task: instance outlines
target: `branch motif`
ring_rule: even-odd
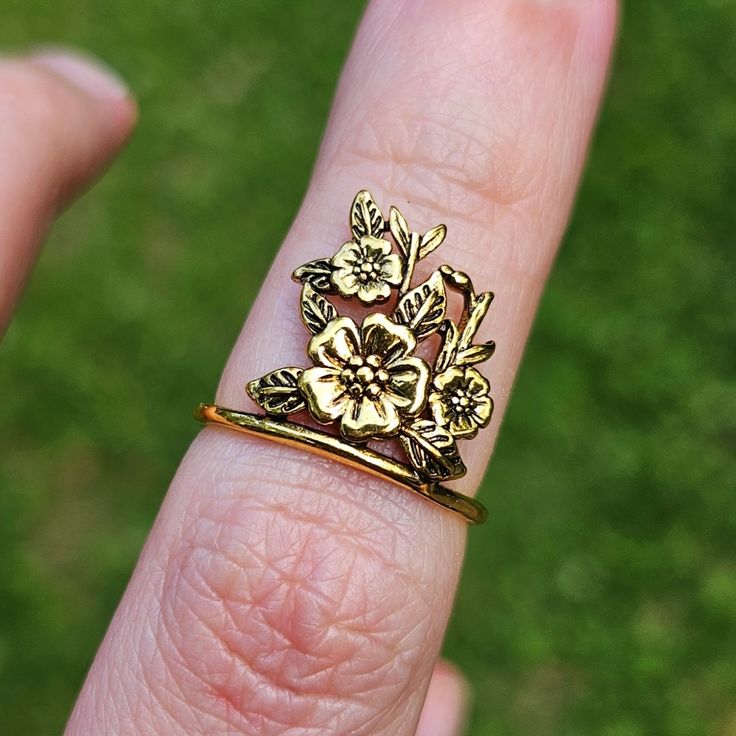
[[[494,342],[475,343],[476,335],[494,297],[490,291],[476,294],[469,276],[446,265],[440,266],[424,282],[412,287],[415,266],[442,245],[448,231],[440,224],[423,233],[412,231],[402,213],[392,205],[387,222],[368,190],[358,192],[350,209],[351,240],[345,242],[331,258],[320,258],[296,268],[292,278],[302,284],[300,307],[302,319],[312,336],[307,351],[313,367],[279,369],[247,384],[248,395],[271,416],[283,417],[306,409],[321,424],[339,424],[342,439],[351,444],[397,437],[412,466],[430,482],[461,477],[466,471],[457,447],[457,439],[469,439],[490,422],[493,406],[489,383],[475,366],[489,359],[495,350]],[[369,313],[361,323],[340,315],[328,295],[357,300],[366,306],[387,302],[396,291],[392,314]],[[432,367],[415,352],[417,344],[435,334],[440,338]],[[462,310],[458,321],[448,318],[448,290],[462,296]]]

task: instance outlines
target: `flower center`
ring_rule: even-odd
[[[354,265],[352,269],[353,274],[357,277],[360,282],[364,283],[375,280],[380,270],[379,264],[371,257],[367,255],[361,262]]]
[[[470,400],[463,389],[457,389],[450,398],[453,409],[457,414],[462,415],[469,413],[472,408]]]
[[[389,378],[389,373],[381,367],[382,360],[380,356],[373,354],[366,357],[360,356],[352,356],[345,369],[341,372],[340,379],[349,395],[356,399],[365,395],[375,399],[380,395]]]

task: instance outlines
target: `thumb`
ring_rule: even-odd
[[[65,51],[49,50],[23,58],[0,58],[0,159],[3,163],[0,173],[0,337],[6,327],[42,240],[55,213],[95,178],[127,139],[136,118],[135,106],[125,86],[116,75],[88,57]]]

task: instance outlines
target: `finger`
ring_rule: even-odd
[[[461,448],[469,472],[456,487],[471,494],[481,479],[504,412],[540,294],[568,218],[605,74],[614,18],[614,0],[573,0],[482,3],[470,0],[442,11],[435,2],[419,7],[401,3],[397,11],[380,2],[370,5],[357,46],[376,44],[371,53],[354,53],[348,62],[307,198],[279,253],[227,365],[216,399],[226,406],[244,406],[243,381],[282,366],[304,364],[305,340],[298,307],[299,290],[289,287],[289,274],[302,262],[331,254],[330,248],[345,241],[346,203],[359,188],[369,188],[383,208],[396,204],[421,231],[443,221],[448,227],[448,239],[432,258],[419,264],[418,274],[446,262],[472,275],[476,288],[492,290],[496,298],[478,339],[492,338],[498,346],[489,366],[496,415],[488,430]]]
[[[141,561],[90,674],[69,727],[69,733],[300,733],[413,734],[453,600],[465,538],[463,522],[408,492],[305,453],[210,428],[199,435],[177,474]],[[605,75],[614,24],[613,1],[467,0],[460,2],[375,0],[367,10],[344,74],[308,194],[229,361],[219,392],[220,402],[244,407],[243,382],[282,365],[304,365],[305,335],[296,318],[298,289],[289,288],[290,271],[310,258],[332,254],[345,238],[345,207],[359,188],[370,187],[383,208],[395,203],[425,228],[445,220],[452,235],[442,255],[498,294],[489,333],[500,345],[490,369],[498,407],[504,406],[543,282],[568,216]],[[463,488],[472,489],[486,461],[496,418]]]
[[[23,58],[0,58],[0,232],[0,338],[5,329],[42,239],[54,215],[65,202],[93,179],[122,145],[134,123],[135,107],[126,89],[118,79],[91,59],[67,52],[50,51]]]
[[[429,685],[417,728],[416,736],[460,736],[464,731],[465,722],[469,703],[469,687],[463,675],[452,665],[442,659],[435,666]]]

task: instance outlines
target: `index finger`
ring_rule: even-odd
[[[212,427],[199,435],[179,470],[129,588],[91,672],[69,726],[69,733],[295,733],[412,734],[453,600],[465,539],[465,524],[414,495],[361,473],[292,449]],[[483,471],[545,277],[568,216],[605,76],[616,12],[612,1],[468,0],[458,3],[375,0],[368,8],[343,76],[325,139],[305,201],[272,268],[226,368],[218,394],[220,403],[246,408],[243,383],[281,365],[302,364],[306,339],[295,308],[298,290],[286,288],[294,267],[328,253],[344,240],[344,208],[357,190],[369,186],[382,206],[396,203],[427,227],[444,220],[451,234],[444,254],[497,294],[490,329],[499,347],[490,367],[497,407],[495,423],[466,455],[470,470],[462,489],[472,491]]]

